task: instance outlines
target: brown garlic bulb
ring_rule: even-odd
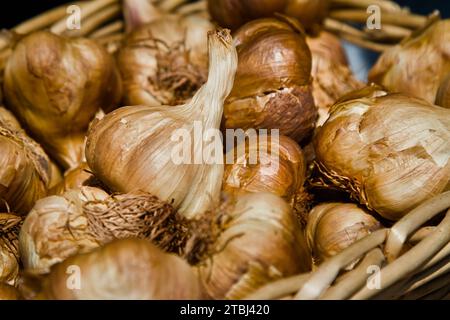
[[[208,80],[188,103],[168,108],[164,106],[134,106],[121,108],[109,114],[92,126],[89,132],[86,147],[87,162],[94,174],[112,190],[125,193],[141,190],[152,194],[162,200],[171,203],[180,214],[187,218],[193,218],[209,210],[214,203],[219,201],[223,172],[223,146],[220,137],[216,139],[219,131],[223,110],[223,102],[231,90],[237,63],[237,55],[228,31],[222,30],[210,33],[208,37],[209,57],[209,71]],[[213,142],[203,139],[208,132],[216,134]],[[197,133],[200,130],[200,139]]]
[[[44,289],[39,298],[65,300],[69,299],[84,300],[98,299],[111,300],[121,299],[138,300],[154,300],[167,299],[182,300],[186,299],[191,300],[203,298],[201,286],[197,276],[188,263],[176,256],[165,253],[147,241],[134,239],[126,239],[113,242],[86,254],[82,254],[69,258],[63,262],[54,266],[44,284]]]
[[[28,137],[20,127],[15,119],[7,110],[0,107],[0,148],[1,152],[0,157],[0,209],[11,210],[19,214],[23,215],[27,214],[34,204],[36,200],[46,196],[52,180],[52,165],[48,157],[38,144]]]
[[[92,172],[91,174],[89,168],[86,162],[83,162],[77,167],[67,171],[64,175],[63,179],[53,187],[50,189],[49,193],[53,195],[61,195],[66,192],[72,189],[77,189],[90,184],[88,183],[94,179]]]
[[[264,192],[269,192],[277,195],[285,199],[291,206],[295,207],[297,200],[301,199],[304,192],[303,185],[306,179],[306,165],[302,151],[296,142],[289,138],[284,136],[276,136],[256,135],[245,140],[228,152],[226,156],[227,160],[226,162],[222,190],[229,194],[234,195],[243,193]]]
[[[21,300],[22,298],[19,291],[14,287],[9,285],[0,283],[0,301],[3,300]]]
[[[18,279],[19,267],[20,259],[18,238],[19,232],[22,222],[22,218],[12,214],[0,213],[0,283],[6,283],[11,285],[15,285]]]
[[[200,278],[209,296],[215,299],[241,299],[261,286],[277,279],[309,271],[311,267],[312,260],[302,231],[290,207],[281,197],[268,193],[252,193],[238,196],[235,203],[230,203],[225,209],[224,230],[215,242],[207,258],[198,266]]]
[[[436,94],[441,83],[450,71],[450,31],[450,19],[435,22],[424,30],[422,30],[419,34],[415,34],[394,47],[385,51],[372,69],[369,74],[369,80],[382,85],[392,92],[401,92],[415,97],[424,99],[431,103],[435,102]]]
[[[190,99],[206,80],[208,67],[207,34],[213,27],[209,20],[200,14],[194,14],[185,16],[164,14],[157,11],[151,21],[137,28],[126,37],[124,44],[118,55],[118,65],[123,79],[124,89],[124,102],[128,105],[175,105],[184,103]]]
[[[297,141],[301,140],[309,135],[314,127],[317,116],[317,111],[314,105],[311,82],[311,53],[306,43],[304,33],[296,26],[294,21],[281,17],[277,19],[261,19],[250,22],[239,29],[235,35],[235,42],[238,54],[238,68],[233,89],[226,101],[224,106],[225,128],[241,128],[245,130],[250,128],[261,129],[280,129],[280,134],[288,136]]]
[[[318,205],[312,209],[309,215],[306,230],[306,235],[309,246],[317,263],[320,263],[337,254],[355,242],[381,227],[381,225],[376,219],[354,204],[346,203],[327,203]]]
[[[429,104],[425,101],[400,94],[387,94],[375,86],[347,96],[332,107],[330,117],[316,135],[315,144],[318,168],[334,185],[350,192],[352,196],[387,219],[398,220],[415,207],[424,201],[450,188],[450,110]]]
[[[148,239],[152,241],[164,250],[175,251],[177,245],[182,244],[183,230],[177,228],[174,211],[170,205],[158,200],[153,196],[142,193],[110,196],[100,189],[89,187],[82,187],[81,189],[68,191],[61,196],[52,196],[38,201],[26,218],[20,233],[20,244],[22,255],[22,259],[25,269],[36,274],[47,273],[52,265],[76,254],[88,252],[115,239],[134,237]]]
[[[251,20],[272,16],[276,13],[283,13],[298,19],[305,27],[309,28],[319,23],[324,19],[328,12],[330,0],[238,0],[208,0],[208,8],[211,15],[221,26],[232,29],[236,29]]]
[[[325,122],[329,115],[329,107],[335,103],[342,96],[350,92],[363,87],[363,84],[354,77],[348,65],[346,54],[339,39],[331,33],[322,31],[316,36],[307,36],[307,43],[311,51],[312,57],[313,94],[315,103],[318,108],[319,118],[317,126],[321,125]]]
[[[26,36],[16,44],[6,66],[4,84],[6,102],[30,132],[61,165],[67,168],[76,166],[83,158],[85,131],[98,110],[103,107],[105,111],[115,107],[121,96],[121,86],[118,72],[115,67],[113,59],[101,46],[92,40],[81,38],[66,38],[44,31],[39,31]]]
[[[441,84],[436,95],[436,97],[435,104],[445,108],[450,108],[450,72],[444,79]]]

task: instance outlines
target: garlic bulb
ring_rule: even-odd
[[[86,162],[82,162],[79,166],[68,171],[64,174],[64,178],[49,191],[50,194],[57,195],[61,195],[66,192],[72,189],[76,189],[85,186],[92,186],[91,182],[94,182],[94,177],[89,168]]]
[[[82,187],[81,189],[68,191],[61,196],[52,196],[38,201],[26,218],[20,233],[20,243],[23,264],[26,270],[36,273],[47,273],[52,265],[76,254],[88,252],[115,239],[134,237],[149,239],[163,249],[170,251],[176,251],[178,245],[183,243],[183,226],[177,224],[176,217],[171,206],[158,200],[153,196],[142,193],[110,196],[100,189],[89,187]]]
[[[208,8],[211,15],[221,26],[233,29],[237,29],[245,23],[251,20],[266,17],[270,17],[277,13],[284,13],[290,16],[297,18],[305,27],[309,28],[322,21],[327,14],[331,0],[242,0],[238,1],[230,0],[208,0]]]
[[[1,152],[0,157],[0,209],[9,209],[19,214],[23,215],[27,214],[36,201],[41,198],[45,197],[50,186],[52,175],[52,165],[48,157],[38,144],[31,139],[21,129],[14,117],[4,109],[0,109],[0,148]]]
[[[289,205],[279,197],[268,193],[253,193],[238,196],[235,203],[230,203],[225,212],[224,230],[214,244],[212,251],[208,256],[198,267],[200,278],[208,295],[215,299],[241,299],[261,286],[276,279],[309,271],[311,267],[311,259],[303,233]]]
[[[355,198],[387,219],[397,220],[425,200],[450,189],[450,110],[432,105],[424,101],[401,94],[387,94],[374,86],[346,96],[347,101],[343,99],[332,107],[330,118],[317,133],[315,144],[318,168],[334,185],[350,192]],[[360,93],[367,93],[366,97]]]
[[[450,72],[444,79],[441,84],[436,95],[436,97],[435,104],[441,106],[441,107],[450,108]]]
[[[356,79],[349,68],[345,52],[338,38],[330,33],[323,31],[316,36],[307,36],[307,43],[311,51],[312,57],[313,94],[315,103],[318,108],[319,118],[317,126],[322,125],[328,117],[329,107],[336,102],[337,99],[350,92],[363,87],[363,84]]]
[[[21,296],[19,292],[15,287],[5,284],[0,283],[0,301],[3,300],[21,300]]]
[[[161,15],[159,18],[138,28],[128,35],[118,55],[118,65],[123,79],[124,89],[124,102],[128,105],[174,105],[186,103],[204,83],[206,79],[208,65],[207,46],[207,32],[213,28],[211,23],[200,15],[179,16],[175,15]]]
[[[436,94],[441,83],[450,71],[450,45],[450,19],[435,22],[424,30],[383,53],[369,74],[369,80],[382,85],[392,92],[400,92],[424,99],[431,103],[435,102]]]
[[[63,262],[54,266],[44,284],[44,289],[39,298],[47,299],[70,300],[76,299],[81,300],[99,299],[112,300],[121,299],[140,300],[150,300],[171,299],[180,300],[187,299],[191,300],[202,298],[202,290],[197,276],[192,268],[183,260],[176,256],[165,253],[147,241],[134,239],[126,239],[113,242],[86,254],[82,254],[69,258]]]
[[[318,205],[312,209],[309,215],[306,230],[306,235],[309,246],[317,263],[322,262],[331,257],[337,254],[355,242],[381,227],[381,225],[376,219],[354,204],[346,203],[328,203]]]
[[[317,115],[317,111],[314,105],[311,82],[311,53],[306,43],[304,34],[295,26],[295,22],[284,18],[277,19],[261,19],[250,22],[239,29],[235,35],[235,42],[239,58],[238,68],[233,89],[226,101],[224,108],[225,124],[226,128],[241,128],[245,130],[250,128],[261,129],[280,129],[280,134],[288,136],[297,141],[301,140],[309,135],[314,127]]]
[[[243,193],[264,192],[269,192],[277,195],[285,199],[291,206],[295,207],[298,201],[304,198],[304,192],[303,185],[306,179],[306,165],[302,151],[295,141],[285,136],[277,136],[255,135],[238,145],[227,153],[226,157],[233,161],[226,162],[222,190],[229,194],[234,195]]]
[[[91,40],[80,38],[73,39],[61,37],[45,31],[39,31],[26,36],[16,44],[6,66],[4,84],[6,103],[31,133],[60,164],[67,168],[76,166],[83,158],[84,136],[88,125],[100,108],[107,110],[115,107],[121,95],[121,88],[119,76],[114,64],[113,58],[99,45]]]
[[[113,190],[126,193],[141,190],[152,194],[164,201],[171,203],[181,215],[190,218],[200,215],[210,208],[211,204],[218,202],[223,174],[223,147],[220,137],[211,142],[204,140],[205,133],[218,133],[222,116],[223,102],[231,89],[237,62],[236,52],[233,46],[231,36],[224,30],[209,34],[208,41],[209,45],[210,69],[208,79],[188,104],[169,108],[163,107],[134,106],[121,108],[107,115],[90,129],[87,140],[86,155],[88,164],[95,175]],[[183,140],[183,145],[189,144],[186,152],[180,151],[180,135]]]
[[[18,236],[20,227],[22,223],[21,217],[12,214],[0,213],[0,283],[6,283],[11,285],[15,285],[18,278],[20,258],[19,253]]]

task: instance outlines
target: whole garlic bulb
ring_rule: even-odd
[[[388,94],[373,87],[348,95],[332,107],[330,118],[317,133],[315,144],[318,167],[327,178],[335,185],[350,192],[355,198],[387,219],[397,220],[422,202],[450,188],[450,110],[429,104],[425,101],[400,94]],[[367,96],[361,95],[362,91]]]
[[[12,214],[0,213],[0,283],[6,283],[11,285],[15,285],[18,279],[19,268],[20,260],[18,238],[19,231],[22,223],[22,218]]]
[[[137,300],[149,300],[172,299],[177,300],[192,299],[199,299],[203,297],[201,286],[197,276],[189,264],[177,256],[165,253],[147,241],[130,238],[132,239],[117,240],[113,242],[86,254],[76,255],[53,267],[48,277],[45,281],[43,291],[39,297],[44,299],[75,300],[103,299],[108,300],[124,299]],[[80,277],[73,280],[74,288],[68,287],[68,270],[74,270],[70,277]],[[73,269],[74,265],[78,269]]]
[[[276,279],[309,271],[311,267],[311,257],[302,231],[290,207],[281,197],[268,193],[252,193],[238,196],[235,203],[231,203],[230,207],[226,208],[226,215],[230,217],[224,223],[224,230],[214,243],[213,250],[209,254],[209,258],[204,260],[198,267],[200,278],[208,295],[215,299],[238,299],[246,296],[261,286]]]
[[[0,107],[0,148],[1,152],[0,157],[0,209],[9,209],[19,214],[23,215],[27,214],[36,201],[41,198],[46,196],[52,180],[52,165],[48,157],[39,145],[26,135],[12,115],[4,109]]]
[[[218,201],[223,174],[223,151],[222,141],[216,138],[213,144],[203,139],[205,132],[219,132],[224,100],[231,90],[237,63],[236,51],[232,44],[232,40],[228,31],[222,30],[208,35],[210,67],[208,79],[188,104],[168,108],[141,106],[126,107],[116,110],[91,127],[87,138],[86,155],[88,164],[96,176],[113,190],[125,193],[141,190],[152,194],[164,201],[171,203],[180,214],[188,218],[193,218],[208,210],[213,203]],[[189,144],[189,159],[184,156],[180,159],[174,159],[174,153],[179,154],[180,144],[178,135],[180,132]],[[212,145],[218,146],[219,152],[213,159],[205,158],[205,153]],[[200,139],[196,132],[200,129]]]
[[[304,192],[303,185],[306,179],[306,163],[301,149],[296,142],[289,138],[284,136],[277,136],[255,135],[255,137],[247,139],[228,152],[226,156],[234,160],[229,162],[225,165],[225,169],[222,190],[229,194],[234,195],[243,193],[266,192],[275,194],[283,198],[294,207]]]
[[[208,0],[208,8],[212,18],[218,22],[221,26],[233,29],[237,29],[250,20],[272,16],[276,13],[283,13],[296,18],[307,28],[311,27],[316,24],[321,22],[328,12],[330,0],[242,0],[238,1],[232,0]]]
[[[175,105],[184,103],[190,99],[206,80],[208,66],[207,35],[208,31],[214,29],[208,19],[199,14],[185,16],[161,14],[152,21],[137,28],[127,36],[118,56],[118,65],[122,76],[124,87],[124,102],[128,105]]]
[[[47,273],[52,265],[58,263],[75,254],[88,252],[100,246],[117,239],[134,237],[149,239],[165,250],[175,250],[173,246],[177,245],[183,235],[181,230],[175,229],[177,225],[172,207],[147,194],[131,194],[110,196],[100,189],[89,187],[82,187],[81,189],[71,190],[60,196],[52,196],[38,201],[27,217],[20,232],[20,244],[22,255],[22,259],[25,269],[36,274]]]
[[[369,80],[382,85],[392,92],[401,92],[419,98],[425,99],[430,103],[434,103],[437,91],[441,83],[450,71],[450,19],[436,22],[418,34],[416,34],[392,48],[385,51],[380,57],[375,65],[369,73]]]
[[[313,94],[315,103],[318,108],[319,118],[317,126],[321,125],[325,122],[329,115],[329,107],[335,103],[342,96],[350,92],[363,87],[363,84],[354,77],[348,65],[346,54],[339,39],[331,33],[322,31],[316,36],[308,36],[306,40],[312,55]]]
[[[311,54],[302,31],[296,26],[294,21],[283,18],[275,19],[275,18],[256,20],[248,23],[239,29],[234,36],[239,59],[234,86],[224,105],[225,128],[258,129],[280,129],[280,134],[288,136],[297,141],[301,140],[309,135],[314,127],[317,115],[312,94],[311,61]]]
[[[108,110],[116,106],[121,96],[121,86],[119,76],[112,57],[98,44],[92,40],[81,38],[66,38],[44,31],[39,31],[27,35],[16,44],[6,66],[4,84],[6,103],[31,133],[60,164],[67,168],[76,166],[83,158],[85,132],[90,122],[100,108]]]
[[[306,230],[306,235],[308,243],[316,262],[320,263],[337,254],[355,242],[381,227],[381,224],[372,216],[354,204],[346,203],[327,203],[318,205],[312,209],[309,215]]]

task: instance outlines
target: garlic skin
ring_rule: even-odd
[[[342,99],[332,107],[330,118],[318,131],[315,141],[318,169],[336,186],[348,191],[356,199],[385,218],[392,220],[396,220],[427,199],[449,189],[450,169],[450,110],[429,104],[425,101],[400,94],[388,94],[373,87],[346,96],[346,100]],[[360,93],[367,93],[366,97]]]
[[[446,108],[450,109],[450,72],[444,79],[441,84],[436,95],[436,97],[435,104],[440,106]]]
[[[22,222],[22,218],[12,214],[0,213],[0,284],[5,283],[11,285],[15,285],[18,279],[20,258],[18,240],[19,229],[20,229]]]
[[[84,141],[84,136],[89,123],[94,117],[96,112],[101,108],[107,111],[115,107],[121,96],[121,85],[119,75],[112,57],[98,44],[92,40],[81,38],[67,38],[55,35],[46,31],[39,31],[27,35],[16,44],[5,68],[4,90],[7,106],[17,115],[19,119],[32,134],[43,146],[50,155],[66,168],[74,167],[83,159]]]
[[[48,157],[39,145],[26,135],[12,115],[0,109],[0,200],[0,209],[9,210],[25,216],[34,204],[36,200],[46,196],[51,183],[52,173],[52,165]]]
[[[312,95],[311,60],[311,53],[306,43],[304,34],[292,20],[281,18],[277,19],[261,19],[250,22],[239,29],[234,36],[239,59],[233,90],[226,100],[224,107],[225,127],[236,129],[241,128],[245,130],[250,128],[259,129],[279,129],[281,134],[298,141],[302,140],[312,132],[317,117],[317,113]]]
[[[309,215],[306,230],[306,234],[308,245],[312,252],[316,263],[320,263],[332,257],[362,238],[374,231],[381,228],[381,224],[376,219],[354,204],[346,203],[327,203],[318,205],[312,209]]]
[[[208,35],[210,68],[208,79],[188,104],[168,108],[163,106],[159,107],[140,106],[124,107],[116,110],[92,126],[88,135],[86,150],[87,161],[94,174],[112,190],[126,193],[139,190],[150,193],[163,201],[169,202],[182,215],[188,218],[198,216],[209,209],[211,205],[219,200],[223,171],[223,162],[210,164],[201,159],[200,164],[190,161],[174,162],[173,151],[179,149],[180,142],[172,136],[184,128],[190,140],[195,136],[194,129],[196,123],[202,126],[203,133],[212,130],[218,131],[222,116],[223,102],[231,90],[237,63],[237,55],[230,35],[225,29]],[[201,139],[193,139],[191,157],[202,155],[211,145]],[[217,155],[222,160],[222,142],[217,140],[221,154]]]
[[[90,170],[86,162],[82,162],[78,167],[72,169],[65,172],[64,176],[59,183],[58,183],[50,189],[49,193],[53,195],[61,195],[68,191],[72,189],[77,189],[82,187],[86,185],[95,178],[94,177],[93,174],[89,172]]]
[[[229,151],[226,156],[234,159],[233,164],[226,163],[225,168],[222,190],[225,192],[234,196],[243,193],[268,192],[275,194],[285,199],[290,205],[294,207],[298,199],[304,192],[303,185],[306,179],[306,165],[303,153],[301,149],[296,142],[285,136],[280,136],[276,139],[270,136],[259,135],[257,140],[249,139],[236,146],[233,150]],[[258,159],[251,159],[257,154]],[[245,152],[240,153],[243,148],[245,148]]]
[[[274,16],[275,13],[283,13],[297,19],[307,28],[313,27],[316,24],[320,23],[326,16],[330,5],[330,0],[242,0],[238,1],[232,0],[208,0],[208,9],[213,19],[219,23],[222,27],[226,27],[235,30],[247,22],[255,19]]]
[[[306,40],[312,55],[312,69],[311,73],[313,78],[313,93],[315,104],[318,108],[319,116],[317,126],[321,126],[325,122],[329,115],[329,107],[335,103],[339,98],[348,93],[365,86],[354,77],[348,65],[346,54],[339,39],[331,33],[321,31],[317,36],[307,36]]]
[[[129,105],[175,105],[187,102],[204,83],[206,79],[208,66],[207,33],[215,27],[205,18],[198,14],[185,16],[162,14],[152,21],[137,28],[127,36],[118,56],[118,65],[122,76],[124,88],[124,104]]]
[[[22,298],[19,291],[14,287],[9,285],[0,283],[0,301],[5,300],[21,300]]]
[[[369,80],[382,85],[392,92],[401,92],[419,98],[425,99],[430,103],[434,103],[437,91],[441,83],[450,71],[450,45],[450,19],[437,21],[418,34],[416,34],[383,53],[369,73]]]
[[[309,271],[311,267],[311,257],[302,231],[290,207],[281,197],[268,193],[252,193],[238,196],[235,203],[225,210],[230,219],[224,223],[224,230],[214,244],[214,248],[210,256],[198,265],[199,275],[205,289],[209,296],[215,299],[241,299],[263,285],[277,279]]]
[[[162,299],[187,300],[201,299],[203,295],[200,283],[193,269],[182,259],[174,255],[166,254],[146,240],[126,239],[124,240],[117,240],[93,251],[93,252],[72,257],[59,264],[54,266],[45,282],[43,291],[39,298],[44,299],[71,300],[117,300],[121,299],[128,300],[158,300]],[[72,266],[77,266],[81,272],[79,273],[80,287],[75,290],[67,287],[67,272]]]

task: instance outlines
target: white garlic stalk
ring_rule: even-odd
[[[87,161],[94,174],[113,190],[126,193],[140,190],[153,194],[162,200],[170,203],[184,216],[190,218],[200,215],[210,208],[211,204],[219,200],[223,171],[222,141],[217,137],[222,117],[223,103],[231,90],[237,65],[237,55],[228,31],[222,30],[208,35],[210,65],[208,79],[188,104],[172,107],[133,106],[121,108],[107,115],[90,129],[87,140],[86,151]],[[180,153],[180,136],[186,138],[189,145],[189,156],[181,161],[177,157]],[[220,154],[214,151],[213,161],[208,162],[204,155],[213,153],[211,147],[216,151],[220,149]],[[213,132],[213,139],[208,141],[198,134],[200,129],[200,135]]]

